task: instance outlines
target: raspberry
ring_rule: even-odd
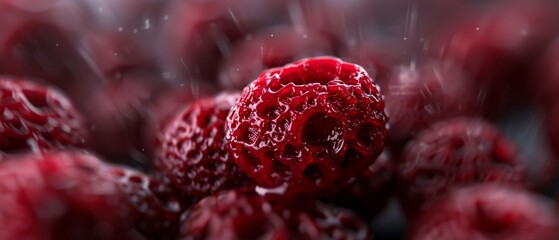
[[[326,188],[336,181],[342,182],[357,175],[364,169],[373,163],[383,149],[386,136],[386,117],[384,113],[384,103],[378,88],[361,67],[332,58],[312,58],[267,71],[244,90],[229,116],[227,137],[236,163],[263,188],[284,188],[289,193],[305,192],[310,193]]]
[[[148,110],[147,122],[143,132],[143,139],[147,154],[148,153],[152,153],[157,144],[158,139],[161,135],[168,124],[173,120],[193,101],[199,98],[211,95],[213,92],[203,85],[193,84],[191,85],[186,85],[172,86],[162,91],[153,99],[149,105]]]
[[[225,137],[226,128],[225,121],[227,116],[238,97],[238,94],[222,94],[212,98],[201,99],[192,103],[166,128],[158,145],[156,164],[159,171],[165,175],[176,188],[184,192],[187,196],[199,199],[221,190],[229,189],[249,184],[249,180],[238,168],[229,155],[227,144]]]
[[[243,36],[253,30],[273,23],[275,16],[286,14],[281,10],[285,1],[270,1],[264,2],[256,0],[243,0],[237,1],[215,0],[205,1],[196,0],[192,1],[178,1],[174,4],[170,4],[169,22],[165,27],[165,32],[167,61],[165,65],[169,66],[171,72],[192,79],[201,79],[208,82],[216,82],[218,73],[216,70],[223,57],[229,55],[230,47]]]
[[[134,229],[152,236],[163,236],[172,232],[174,226],[176,232],[180,213],[180,206],[174,194],[163,185],[138,172],[114,166],[106,165],[95,157],[86,153],[74,152],[51,152],[43,155],[28,154],[15,157],[3,162],[0,168],[1,187],[9,198],[18,197],[19,202],[17,212],[6,205],[0,209],[0,217],[0,222],[12,221],[16,223],[9,226],[4,233],[15,238],[1,238],[5,239],[17,239],[19,229],[30,229],[24,234],[35,234],[42,237],[30,239],[119,239],[123,237],[135,239],[143,239],[137,232],[133,238],[128,236]],[[27,221],[5,217],[11,214],[16,214]]]
[[[35,151],[35,152],[68,147],[83,147],[88,137],[84,121],[82,117],[63,94],[53,88],[21,79],[16,79],[4,77],[0,77],[0,110],[3,116],[0,120],[0,126],[2,129],[0,136],[0,150],[4,153],[15,153],[23,151]]]
[[[506,188],[489,184],[457,190],[428,209],[416,220],[409,234],[409,239],[413,240],[434,239],[509,239],[513,240],[530,239],[556,239],[558,224],[553,209],[544,201],[535,195],[518,189]]]
[[[353,180],[340,190],[327,193],[321,199],[326,202],[342,207],[354,210],[358,214],[365,219],[372,219],[382,211],[388,202],[393,192],[393,184],[392,184],[394,168],[394,164],[389,153],[385,150],[373,164],[367,168],[367,170]]]
[[[233,190],[204,198],[190,209],[186,214],[182,227],[182,239],[221,239],[225,238],[230,239],[371,239],[365,223],[349,211],[329,208],[323,205],[316,206],[303,210],[299,208],[291,208],[284,202],[274,202],[247,190]]]
[[[93,91],[93,96],[88,98],[84,108],[94,128],[92,131],[94,138],[93,146],[96,151],[104,156],[109,160],[118,162],[134,160],[126,164],[140,164],[139,168],[146,165],[145,155],[147,155],[142,137],[148,115],[148,110],[145,106],[149,104],[157,93],[161,88],[160,82],[141,72],[131,72],[124,75],[119,79],[113,79],[105,85]]]
[[[408,145],[396,170],[396,176],[399,183],[400,199],[404,210],[408,216],[413,218],[421,208],[429,205],[438,197],[443,195],[453,188],[485,182],[498,182],[503,184],[520,185],[525,185],[526,171],[514,145],[502,136],[494,126],[482,120],[466,118],[462,119],[455,119],[439,123],[418,135],[415,140]]]
[[[74,36],[79,36],[78,31],[83,28],[84,20],[80,15],[82,13],[75,4],[59,1],[47,1],[43,3],[15,1],[9,3],[3,2],[0,8],[0,21],[2,25],[0,32],[0,73],[22,76],[29,76],[43,79],[58,86],[63,88],[73,81],[79,79],[78,75],[86,71],[87,65],[80,56],[74,44]],[[63,20],[55,17],[61,15],[65,16]]]
[[[126,197],[126,202],[139,217],[136,218],[136,229],[145,235],[160,239],[165,239],[174,237],[178,232],[178,223],[182,209],[181,202],[178,195],[166,184],[137,171],[120,167],[108,167],[105,171],[109,180],[116,182],[119,192]]]
[[[400,67],[393,74],[387,85],[389,87],[384,88],[386,96],[386,111],[390,118],[391,127],[390,132],[390,138],[396,145],[400,145],[413,136],[438,121],[458,116],[475,116],[480,114],[482,103],[479,102],[477,89],[471,84],[471,81],[466,74],[451,66],[436,62],[429,62],[418,68],[412,67]]]
[[[82,49],[88,56],[95,69],[104,77],[113,78],[119,78],[122,74],[135,69],[148,69],[153,68],[153,64],[149,58],[148,54],[141,47],[139,43],[133,38],[120,32],[111,32],[98,30],[87,32],[82,41]]]
[[[554,26],[556,14],[544,3],[537,1],[516,1],[512,3],[501,3],[491,7],[480,13],[473,14],[452,24],[436,36],[432,42],[431,55],[446,62],[450,62],[467,72],[472,74],[474,82],[487,99],[493,99],[500,100],[495,103],[500,105],[510,100],[524,99],[520,97],[511,97],[512,90],[521,95],[526,93],[525,89],[530,83],[524,83],[520,82],[531,69],[534,59],[551,40],[555,33]]]
[[[119,192],[115,185],[102,179],[98,173],[102,163],[91,155],[63,153],[50,153],[46,155],[26,155],[3,162],[0,166],[0,188],[2,192],[0,214],[0,221],[4,227],[0,234],[0,238],[12,240],[19,239],[119,239],[126,236],[128,231],[133,227],[134,219],[131,211],[119,197]]]
[[[299,31],[290,27],[283,27],[261,32],[235,44],[230,56],[226,59],[221,71],[220,82],[223,87],[231,89],[242,89],[256,79],[260,73],[269,68],[279,67],[305,57],[310,57],[333,53],[334,51],[332,44],[325,37],[313,32]]]

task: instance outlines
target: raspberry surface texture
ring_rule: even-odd
[[[304,209],[289,207],[290,203],[271,201],[255,193],[243,189],[239,189],[210,196],[203,199],[187,212],[181,230],[181,239],[256,239],[371,239],[371,236],[364,222],[350,211],[332,208],[321,204]]]
[[[438,123],[417,136],[415,140],[409,144],[396,168],[396,175],[399,186],[399,195],[402,206],[408,217],[414,217],[422,208],[431,204],[436,198],[441,196],[453,189],[458,187],[486,182],[498,182],[504,185],[524,185],[526,181],[526,169],[515,146],[499,133],[495,126],[482,120],[476,119],[460,118]]]
[[[356,176],[373,163],[382,151],[387,133],[386,125],[387,119],[384,112],[384,103],[378,87],[361,67],[332,58],[311,58],[264,72],[250,85],[244,89],[238,101],[229,114],[227,138],[235,161],[262,188],[283,188],[290,193],[305,192],[310,193],[326,188],[334,182]]]
[[[24,79],[8,77],[0,77],[0,110],[3,116],[0,119],[0,125],[2,129],[0,133],[0,150],[4,153],[14,153],[26,151],[32,151],[37,152],[54,149],[70,147],[81,147],[85,146],[88,135],[84,119],[67,98],[60,92],[53,88]]]
[[[240,171],[229,154],[227,142],[225,138],[226,128],[225,121],[232,107],[238,98],[239,93],[224,93],[215,97],[205,98],[192,102],[174,121],[170,123],[164,132],[158,144],[156,166],[159,172],[166,176],[173,185],[188,196],[200,199],[215,192],[251,184],[249,178]]]
[[[411,227],[408,239],[415,240],[438,239],[454,239],[458,240],[475,239],[508,239],[512,240],[533,239],[551,240],[557,238],[557,217],[551,206],[538,196],[525,191],[488,184],[457,190],[424,212]]]

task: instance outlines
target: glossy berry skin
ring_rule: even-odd
[[[346,210],[331,208],[321,204],[302,209],[290,207],[285,201],[275,202],[244,189],[232,190],[204,198],[185,213],[184,220],[181,231],[181,240],[194,239],[202,240],[224,239],[371,239],[366,224],[351,212]]]
[[[407,140],[438,121],[459,116],[477,116],[482,112],[483,100],[478,99],[478,89],[473,85],[470,77],[465,73],[450,65],[433,61],[417,67],[409,67],[401,66],[395,69],[390,79],[383,88],[386,100],[386,111],[390,118],[390,138],[396,144],[404,144]]]
[[[326,37],[318,33],[310,31],[299,30],[292,27],[277,27],[248,36],[243,40],[238,41],[235,45],[230,55],[225,61],[221,69],[220,80],[221,85],[227,89],[241,89],[245,87],[258,77],[265,70],[271,68],[279,67],[302,58],[334,54],[334,46]]]
[[[193,102],[172,121],[164,131],[158,144],[156,164],[157,170],[165,176],[175,188],[179,189],[186,195],[196,199],[200,199],[213,193],[222,190],[230,189],[250,184],[248,177],[240,171],[229,154],[227,142],[225,138],[226,126],[225,121],[232,107],[240,95],[236,93],[224,93],[214,97],[201,99]]]
[[[227,137],[236,163],[263,188],[276,188],[280,187],[290,193],[306,192],[311,193],[326,188],[336,181],[342,182],[357,175],[374,161],[382,151],[387,132],[384,110],[384,102],[377,86],[361,67],[332,58],[311,58],[264,72],[250,85],[244,89],[238,101],[231,111],[227,121],[228,127]]]
[[[29,151],[39,152],[47,150],[71,147],[81,147],[85,146],[88,135],[84,119],[64,95],[56,89],[24,79],[7,77],[0,77],[0,110],[2,113],[0,120],[0,126],[3,130],[0,134],[0,151],[5,154]]]
[[[408,239],[413,240],[440,239],[454,239],[458,240],[473,239],[509,239],[513,240],[530,239],[540,239],[547,240],[556,239],[558,232],[557,218],[551,206],[534,194],[521,190],[488,184],[456,190],[423,213],[414,223],[408,235]]]
[[[176,233],[181,208],[175,194],[169,188],[145,175],[136,171],[104,164],[96,157],[85,152],[59,151],[43,154],[26,154],[10,158],[3,162],[0,168],[2,183],[0,187],[7,196],[19,196],[20,201],[17,216],[28,218],[27,222],[8,218],[11,213],[10,205],[2,204],[0,222],[10,221],[15,223],[8,226],[2,239],[21,239],[17,229],[30,229],[25,234],[42,236],[34,239],[121,239],[145,239],[138,232],[162,238]],[[10,178],[19,180],[10,182]]]
[[[331,191],[322,195],[321,200],[334,205],[352,210],[364,219],[371,219],[378,215],[385,207],[393,193],[394,186],[393,182],[394,170],[395,165],[392,158],[391,154],[385,150],[374,163],[370,166],[360,175],[351,180],[342,188],[336,191]]]
[[[458,187],[477,184],[485,182],[497,182],[506,185],[524,185],[526,180],[526,170],[514,145],[501,135],[494,125],[478,119],[459,118],[438,123],[420,134],[407,147],[396,169],[396,174],[400,200],[405,213],[412,218],[423,208],[430,205],[435,199]]]

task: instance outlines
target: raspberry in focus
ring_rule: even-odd
[[[250,85],[244,89],[239,99],[229,115],[227,122],[228,126],[227,138],[235,161],[259,186],[267,189],[280,188],[292,193],[304,192],[311,193],[326,188],[336,181],[342,182],[361,173],[365,169],[372,164],[382,151],[387,133],[386,125],[387,119],[384,112],[384,102],[377,86],[361,67],[332,58],[321,57],[302,60],[282,67],[265,71]]]

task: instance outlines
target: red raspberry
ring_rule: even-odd
[[[136,69],[143,69],[147,70],[154,67],[154,63],[150,60],[148,55],[136,40],[136,39],[121,32],[111,32],[104,30],[95,30],[87,33],[82,40],[81,47],[89,59],[94,70],[103,78],[117,78],[128,71]]]
[[[93,126],[92,132],[94,137],[93,147],[96,151],[112,161],[118,162],[132,160],[138,161],[139,164],[145,165],[146,150],[142,136],[146,125],[146,120],[149,114],[147,106],[161,88],[159,80],[141,72],[131,72],[122,76],[122,79],[114,79],[97,89],[92,91],[92,96],[87,98],[84,108]]]
[[[222,94],[212,98],[206,98],[193,102],[179,115],[170,124],[163,133],[157,151],[156,168],[167,177],[174,186],[184,192],[187,196],[199,199],[221,190],[229,189],[249,184],[249,180],[238,168],[229,155],[227,144],[225,137],[226,127],[225,122],[228,114],[238,98],[239,94]]]
[[[4,153],[14,153],[24,151],[41,151],[74,146],[75,147],[84,147],[88,136],[84,121],[81,115],[61,92],[53,88],[21,79],[15,79],[4,77],[0,77],[0,110],[3,116],[0,120],[0,126],[2,129],[0,136],[0,150]]]
[[[408,145],[403,157],[396,170],[396,176],[399,183],[400,199],[404,210],[408,216],[413,218],[421,209],[431,204],[437,197],[441,196],[456,187],[486,182],[497,182],[516,185],[525,185],[526,172],[514,145],[502,136],[493,125],[478,119],[455,119],[439,123],[418,135],[415,140]]]
[[[78,75],[87,70],[87,65],[80,55],[75,46],[75,38],[84,25],[82,13],[72,1],[43,1],[43,3],[18,1],[7,2],[0,3],[0,21],[2,25],[0,32],[0,73],[24,76],[31,76],[46,80],[63,88],[73,81],[79,79]],[[62,19],[56,16],[65,16]]]
[[[393,192],[394,187],[392,183],[394,170],[394,164],[389,153],[385,150],[373,164],[367,168],[365,172],[358,176],[340,190],[327,193],[321,200],[335,205],[353,210],[365,219],[371,219],[378,215],[385,207]]]
[[[167,236],[176,231],[181,208],[174,194],[165,186],[136,171],[106,165],[95,157],[86,153],[72,152],[52,152],[41,155],[23,155],[12,158],[0,165],[0,188],[6,197],[19,199],[20,203],[16,213],[3,203],[0,213],[12,212],[28,221],[20,221],[8,218],[9,214],[0,214],[0,222],[12,221],[16,223],[8,227],[5,235],[14,237],[1,239],[21,239],[21,234],[36,234],[43,237],[30,239],[119,239],[123,237],[134,239],[144,239],[139,234],[128,236],[134,228],[151,236]],[[27,233],[17,233],[18,229],[29,229]]]
[[[288,203],[271,201],[252,192],[244,190],[233,190],[204,198],[194,206],[186,213],[181,232],[182,236],[180,239],[203,239],[207,240],[216,239],[371,239],[366,224],[351,212],[344,210],[328,208],[322,205],[315,206],[303,209],[287,207]]]
[[[542,199],[537,196],[525,191],[489,184],[457,190],[428,209],[416,220],[409,234],[409,239],[414,240],[439,239],[454,239],[458,240],[475,239],[508,239],[512,240],[533,239],[551,240],[557,238],[558,228],[557,218],[552,208]]]
[[[255,79],[265,70],[270,68],[279,67],[305,57],[310,57],[322,55],[331,55],[334,51],[332,44],[323,36],[319,34],[295,29],[291,27],[283,27],[261,32],[253,36],[249,35],[246,39],[235,44],[229,58],[226,59],[221,71],[220,82],[223,87],[231,89],[241,89],[248,85]]]
[[[245,89],[228,117],[228,130],[227,135],[236,163],[263,188],[273,188],[284,187],[289,193],[305,192],[310,193],[326,188],[336,181],[342,182],[357,175],[374,162],[383,149],[386,136],[386,117],[384,113],[384,103],[378,88],[373,81],[361,67],[332,58],[312,58],[267,71]]]
[[[0,166],[0,188],[2,192],[0,214],[0,222],[4,226],[0,234],[0,238],[9,240],[26,239],[136,239],[126,236],[128,231],[133,228],[134,218],[131,210],[120,197],[118,188],[114,184],[103,179],[99,173],[102,163],[95,157],[83,154],[61,152],[63,153],[50,153],[46,155],[26,155],[3,162]]]
[[[138,216],[136,219],[136,229],[145,235],[159,239],[165,239],[177,236],[179,226],[178,222],[183,209],[178,195],[166,184],[137,171],[120,167],[108,167],[104,171],[109,181],[114,181],[117,185],[119,191],[126,199],[126,203],[134,212]]]
[[[479,115],[484,99],[479,99],[478,90],[471,83],[471,79],[465,74],[458,69],[451,66],[436,62],[431,62],[417,68],[413,67],[400,67],[393,72],[387,87],[383,89],[386,96],[386,111],[390,119],[391,126],[390,133],[390,138],[397,145],[401,145],[411,137],[438,121],[458,116],[475,116]]]
[[[509,96],[511,87],[520,87],[518,94],[526,94],[525,88],[520,81],[525,78],[533,63],[534,59],[550,41],[555,34],[555,14],[547,4],[543,4],[542,1],[516,1],[512,2],[500,3],[486,9],[481,13],[476,12],[457,22],[452,24],[436,37],[432,41],[431,55],[444,61],[452,63],[473,75],[475,84],[481,89],[488,99],[497,99],[501,103],[507,100],[516,100]]]
[[[195,0],[191,1],[176,1],[176,4],[169,4],[170,13],[168,23],[165,27],[165,38],[166,44],[165,52],[166,66],[170,67],[169,71],[182,77],[193,79],[201,79],[207,82],[216,82],[218,75],[217,69],[223,57],[227,57],[230,53],[231,46],[243,36],[253,30],[276,22],[276,15],[285,15],[285,11],[281,11],[285,2],[276,0],[271,1],[247,0],[234,1],[222,0]]]
[[[173,120],[193,101],[201,97],[209,96],[213,94],[209,89],[209,88],[191,81],[192,84],[181,84],[178,86],[171,86],[161,92],[153,99],[148,108],[148,114],[147,125],[144,129],[143,138],[147,148],[146,152],[151,153],[156,146],[157,140],[161,135],[168,124]]]

